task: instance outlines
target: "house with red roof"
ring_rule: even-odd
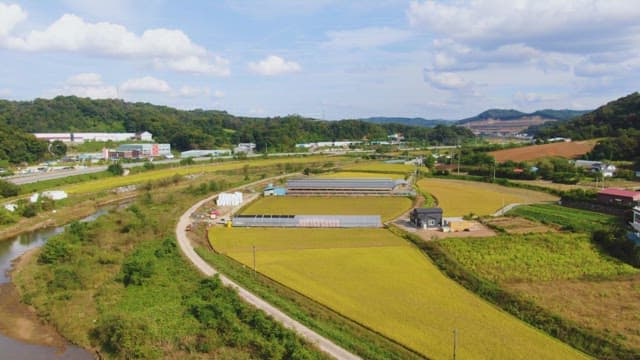
[[[601,190],[597,195],[598,202],[605,204],[611,205],[624,206],[632,207],[640,205],[640,192],[636,191],[622,189],[610,188]]]

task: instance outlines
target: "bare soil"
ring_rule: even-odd
[[[476,221],[472,221],[472,226],[470,227],[470,231],[448,232],[444,232],[439,230],[425,229],[418,229],[406,219],[398,219],[392,223],[410,233],[414,234],[426,241],[448,238],[485,237],[495,236],[498,234],[486,226]]]
[[[501,217],[489,218],[483,221],[489,224],[504,229],[505,232],[509,234],[543,233],[550,232],[555,232],[556,230],[552,228],[539,223],[534,222],[527,219],[522,218],[518,217],[510,217]]]
[[[561,142],[548,144],[538,145],[502,150],[491,152],[489,154],[495,157],[496,161],[503,162],[508,160],[517,161],[525,161],[538,159],[546,157],[560,157],[572,159],[584,154],[592,150],[596,143],[596,140],[589,140],[587,141]]]
[[[46,324],[40,320],[34,308],[25,304],[20,301],[20,295],[16,287],[13,283],[0,284],[0,319],[0,332],[9,337],[33,344],[48,346],[56,348],[62,351],[66,347],[66,342],[51,325]],[[19,271],[24,264],[29,261],[37,249],[33,249],[24,254],[14,262],[14,271]]]

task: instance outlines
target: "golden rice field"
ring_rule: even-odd
[[[411,208],[412,202],[409,198],[403,197],[295,197],[284,196],[283,197],[263,197],[250,204],[240,212],[244,214],[297,215],[381,215],[382,221],[386,221],[396,218]]]
[[[209,234],[212,247],[248,266],[253,266],[252,246],[256,246],[256,267],[259,272],[406,346],[434,359],[446,359],[452,357],[452,333],[455,328],[458,334],[457,356],[462,359],[583,359],[587,356],[533,328],[489,304],[445,276],[414,246],[384,229],[298,229],[264,228],[212,228]]]
[[[195,165],[146,171],[141,173],[125,176],[113,177],[83,182],[62,187],[60,189],[72,194],[97,192],[123,186],[135,184],[139,184],[171,177],[176,174],[181,175],[187,175],[201,173],[207,173],[227,170],[240,169],[246,165],[253,166],[268,166],[280,163],[304,163],[321,161],[328,158],[320,156],[313,156],[309,157],[282,158],[264,159],[256,159],[241,161],[214,163],[199,163]]]
[[[343,167],[342,170],[346,171],[350,171],[390,173],[396,173],[407,174],[415,170],[415,166],[411,165],[397,164],[390,164],[382,162],[361,162],[357,163]]]
[[[400,180],[405,178],[405,175],[397,173],[377,173],[367,172],[345,171],[338,172],[321,174],[313,177],[318,178],[340,179],[351,178],[390,178],[396,180]]]
[[[438,206],[442,208],[445,216],[450,217],[463,216],[472,213],[476,215],[491,215],[504,206],[514,203],[531,203],[557,201],[559,197],[546,193],[523,189],[506,187],[494,184],[459,180],[429,178],[420,180],[418,183],[420,190],[427,192],[435,196],[438,201]]]

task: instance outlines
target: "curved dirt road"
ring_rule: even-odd
[[[343,359],[348,360],[360,358],[335,344],[326,338],[322,336],[285,314],[281,311],[237,284],[222,274],[219,274],[220,279],[224,285],[234,288],[242,299],[257,308],[262,310],[286,327],[293,330],[301,337],[314,344],[322,351],[337,359]],[[176,237],[179,247],[183,253],[196,267],[196,268],[207,276],[212,276],[218,272],[200,257],[195,251],[190,241],[187,236],[186,228],[190,221],[191,215],[199,208],[207,202],[211,201],[218,195],[216,194],[198,202],[186,211],[180,218],[176,227]]]

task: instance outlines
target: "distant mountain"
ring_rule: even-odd
[[[369,117],[371,118],[360,119],[360,120],[371,123],[380,124],[399,124],[409,126],[432,127],[439,125],[454,125],[454,121],[438,119],[426,119],[418,117],[419,118],[392,117]]]
[[[500,120],[505,121],[516,120],[520,120],[524,118],[532,118],[537,117],[550,120],[567,120],[587,113],[591,110],[582,111],[584,110],[570,110],[566,109],[562,110],[545,109],[536,111],[531,113],[526,113],[511,109],[492,109],[485,111],[476,116],[464,119],[458,121],[458,124],[463,124],[480,121],[489,120]]]

